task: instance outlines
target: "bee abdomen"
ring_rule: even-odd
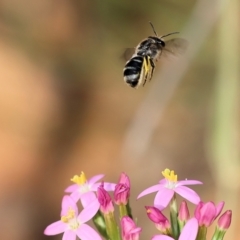
[[[143,62],[143,57],[141,56],[133,56],[126,64],[123,73],[125,82],[131,86],[132,87],[137,87],[139,84],[139,79],[141,74]]]

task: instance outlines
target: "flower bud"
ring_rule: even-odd
[[[214,203],[210,201],[210,202],[205,203],[201,202],[200,201],[195,210],[195,217],[198,221],[200,227],[201,226],[209,227],[217,217],[218,217],[221,212],[224,205],[224,202],[220,202],[216,207]]]
[[[182,201],[180,206],[179,211],[178,217],[179,221],[184,222],[186,222],[189,218],[190,216],[188,207],[186,201]]]
[[[147,210],[147,214],[150,220],[155,223],[156,228],[162,233],[165,234],[170,232],[170,224],[168,220],[162,213],[158,208],[149,206],[145,206],[146,210]]]
[[[219,217],[217,225],[219,229],[227,230],[230,227],[231,223],[232,215],[232,211],[230,210],[228,210],[225,212]]]
[[[228,210],[220,216],[218,220],[217,227],[216,226],[215,231],[212,239],[214,240],[217,239],[221,239],[219,240],[223,239],[226,232],[229,227],[230,227],[231,223],[232,215],[232,211],[230,210]]]
[[[114,200],[117,205],[124,204],[122,205],[127,205],[129,199],[130,193],[130,181],[128,177],[125,173],[122,173],[120,177],[119,181],[115,188],[114,195]]]
[[[107,191],[103,188],[103,184],[101,184],[98,188],[97,193],[97,197],[100,204],[100,209],[103,214],[107,214],[114,211],[114,209],[111,197],[110,196]]]
[[[120,223],[121,225],[121,230],[122,240],[139,240],[139,236],[141,231],[141,228],[137,227],[135,223],[130,217],[126,216],[122,218]]]

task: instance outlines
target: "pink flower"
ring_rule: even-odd
[[[217,226],[218,226],[219,229],[222,229],[226,231],[230,226],[231,224],[232,215],[232,211],[230,210],[228,210],[225,212],[219,217]]]
[[[119,181],[115,188],[114,193],[114,200],[117,205],[124,204],[122,205],[127,205],[130,195],[130,181],[128,176],[124,173],[122,173],[120,177]]]
[[[183,185],[193,185],[202,184],[202,182],[194,180],[187,180],[177,181],[177,175],[174,174],[174,171],[170,171],[169,169],[165,169],[162,173],[165,178],[165,179],[160,180],[158,184],[153,186],[146,189],[138,195],[137,199],[138,199],[148,194],[155,192],[157,192],[157,193],[154,200],[154,206],[160,209],[161,210],[167,207],[167,206],[173,197],[175,192],[181,196],[194,204],[198,204],[200,200],[200,198],[196,192],[189,188]]]
[[[180,206],[179,211],[178,217],[179,221],[183,222],[187,221],[190,217],[189,209],[188,208],[187,203],[184,201],[182,201]]]
[[[96,213],[97,209],[95,204],[91,205],[91,203],[88,208],[84,208],[80,214],[78,216],[78,210],[77,206],[75,202],[71,197],[67,195],[63,197],[62,203],[61,220],[55,222],[51,224],[45,229],[44,234],[47,235],[54,235],[58,234],[63,233],[63,240],[75,240],[77,235],[81,240],[101,240],[101,238],[97,232],[92,228],[86,224],[85,223],[91,219]]]
[[[184,227],[180,235],[178,240],[195,240],[197,235],[198,229],[198,223],[196,219],[194,218],[193,218],[189,220]],[[164,235],[156,235],[151,239],[154,240],[174,240],[174,238]]]
[[[201,201],[197,206],[194,214],[196,219],[198,220],[199,226],[204,226],[209,227],[213,222],[220,214],[224,206],[224,202],[220,202],[216,207],[214,203],[210,201],[210,202],[205,203]]]
[[[103,185],[100,185],[98,188],[97,193],[97,197],[100,204],[100,209],[102,213],[107,214],[114,211],[114,208],[112,200],[109,194],[103,187]]]
[[[146,210],[147,210],[147,214],[150,220],[155,223],[160,223],[168,221],[168,220],[162,213],[158,208],[153,207],[149,206],[145,206]],[[169,223],[168,225],[170,226]]]
[[[162,213],[158,208],[153,207],[149,206],[145,206],[146,210],[147,210],[147,214],[150,220],[155,223],[156,228],[161,232],[161,233],[166,234],[170,233],[170,229],[171,227],[169,221]]]
[[[122,218],[120,223],[121,225],[121,230],[122,240],[137,240],[139,239],[140,231],[141,233],[141,228],[137,227],[135,223],[130,217],[126,216]]]
[[[70,185],[67,189],[66,187],[65,192],[70,193],[71,193],[71,197],[77,202],[80,199],[83,206],[86,207],[88,203],[89,203],[95,198],[96,198],[95,194],[92,192],[96,192],[98,187],[100,186],[101,182],[96,182],[98,181],[104,177],[104,175],[103,174],[97,175],[87,180],[85,175],[83,171],[79,176],[75,175],[71,180],[76,184]],[[114,191],[116,184],[105,182],[104,184],[104,188],[108,191]]]

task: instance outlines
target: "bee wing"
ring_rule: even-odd
[[[132,57],[135,52],[135,48],[126,48],[124,52],[121,57],[123,59],[127,61],[128,60]]]
[[[188,47],[189,43],[188,41],[182,38],[176,38],[169,40],[165,42],[165,47],[163,49],[161,56],[162,57],[166,58],[177,57],[180,55],[183,55],[186,51]]]

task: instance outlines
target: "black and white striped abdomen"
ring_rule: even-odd
[[[141,56],[134,55],[128,62],[127,62],[123,71],[124,81],[129,85],[134,88],[141,84],[142,74],[142,70],[144,58]]]

